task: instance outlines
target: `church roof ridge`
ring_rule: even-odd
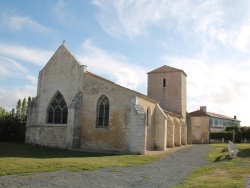
[[[43,71],[43,70],[51,60],[51,58],[52,60],[54,56],[63,48],[65,48],[68,52],[78,64],[79,66],[83,66],[73,54],[66,45],[65,40],[63,40],[63,42],[58,48],[48,61],[41,71]]]
[[[66,45],[66,41],[64,40],[63,39],[63,44],[61,44],[57,51],[55,53],[62,47],[64,47],[75,60],[80,66],[83,65],[79,62],[81,61],[78,61],[78,60],[70,50]],[[52,57],[53,57],[53,56],[52,55]]]
[[[183,70],[172,67],[170,66],[164,65],[154,70],[147,73],[148,74],[162,73],[169,72],[182,72],[186,77],[187,75]]]

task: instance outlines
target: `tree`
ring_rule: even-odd
[[[27,112],[27,105],[26,98],[24,98],[22,102],[21,111],[21,117],[20,115],[21,119],[21,122],[26,122]]]
[[[16,114],[15,114],[17,119],[21,119],[21,112],[22,104],[21,99],[19,99],[16,106]]]
[[[9,112],[8,112],[2,107],[0,107],[0,140],[3,141],[7,141],[24,142],[25,136],[26,123],[28,108],[27,103],[27,99],[26,98],[22,99],[18,99],[17,104],[15,110],[14,108]],[[32,97],[28,97],[28,103],[31,103],[32,99]]]
[[[28,115],[29,108],[33,99],[30,95],[28,98],[27,107],[26,115],[27,114]]]
[[[232,125],[226,127],[225,131],[233,131],[234,130],[236,132],[241,128],[237,125],[233,123],[234,124],[230,124]]]
[[[0,118],[4,117],[6,115],[7,111],[4,109],[6,108],[0,107]]]

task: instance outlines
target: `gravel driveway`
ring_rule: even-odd
[[[13,175],[0,177],[0,188],[4,188],[9,187],[13,188],[17,187],[28,188],[37,188],[44,187],[48,188],[61,187],[75,187],[80,188],[84,187],[97,188],[104,187],[127,188],[134,187],[138,188],[143,187],[143,188],[148,187],[154,188],[155,187],[171,187],[177,185],[187,177],[189,173],[193,172],[195,168],[208,164],[210,163],[204,160],[210,147],[209,145],[194,145],[192,146],[184,147],[181,149],[168,155],[168,157],[157,161],[151,164],[134,167],[114,167],[101,169],[94,171],[85,171],[75,172],[61,171],[42,173],[38,173],[34,175],[25,176],[19,175]]]

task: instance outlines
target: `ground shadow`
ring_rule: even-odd
[[[250,148],[245,148],[247,149],[240,149],[237,155],[238,157],[245,158],[249,158],[250,156]]]
[[[228,155],[223,158],[222,156],[218,156],[213,162],[218,162],[225,161],[229,161],[233,159],[233,158]]]
[[[242,158],[249,158],[250,156],[250,148],[245,148],[247,149],[240,149],[238,152],[237,157]],[[221,155],[222,156],[218,156],[213,162],[228,161],[232,160],[233,158],[228,155],[224,157]],[[221,152],[223,153],[228,152],[228,149],[223,149]]]
[[[65,149],[50,148],[25,144],[14,143],[0,142],[0,158],[5,157],[13,157],[32,158],[36,158],[40,159],[47,158],[67,158],[88,157],[95,157],[112,156],[117,155],[119,154],[109,153],[97,153],[93,152],[77,151],[73,151]]]

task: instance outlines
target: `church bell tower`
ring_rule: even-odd
[[[165,65],[148,73],[148,96],[153,98],[159,101],[160,102],[159,104],[163,110],[169,111],[178,114],[182,116],[183,116],[184,123],[186,119],[187,104],[186,89],[186,77],[187,77],[186,73],[182,70],[178,69],[168,66]]]

